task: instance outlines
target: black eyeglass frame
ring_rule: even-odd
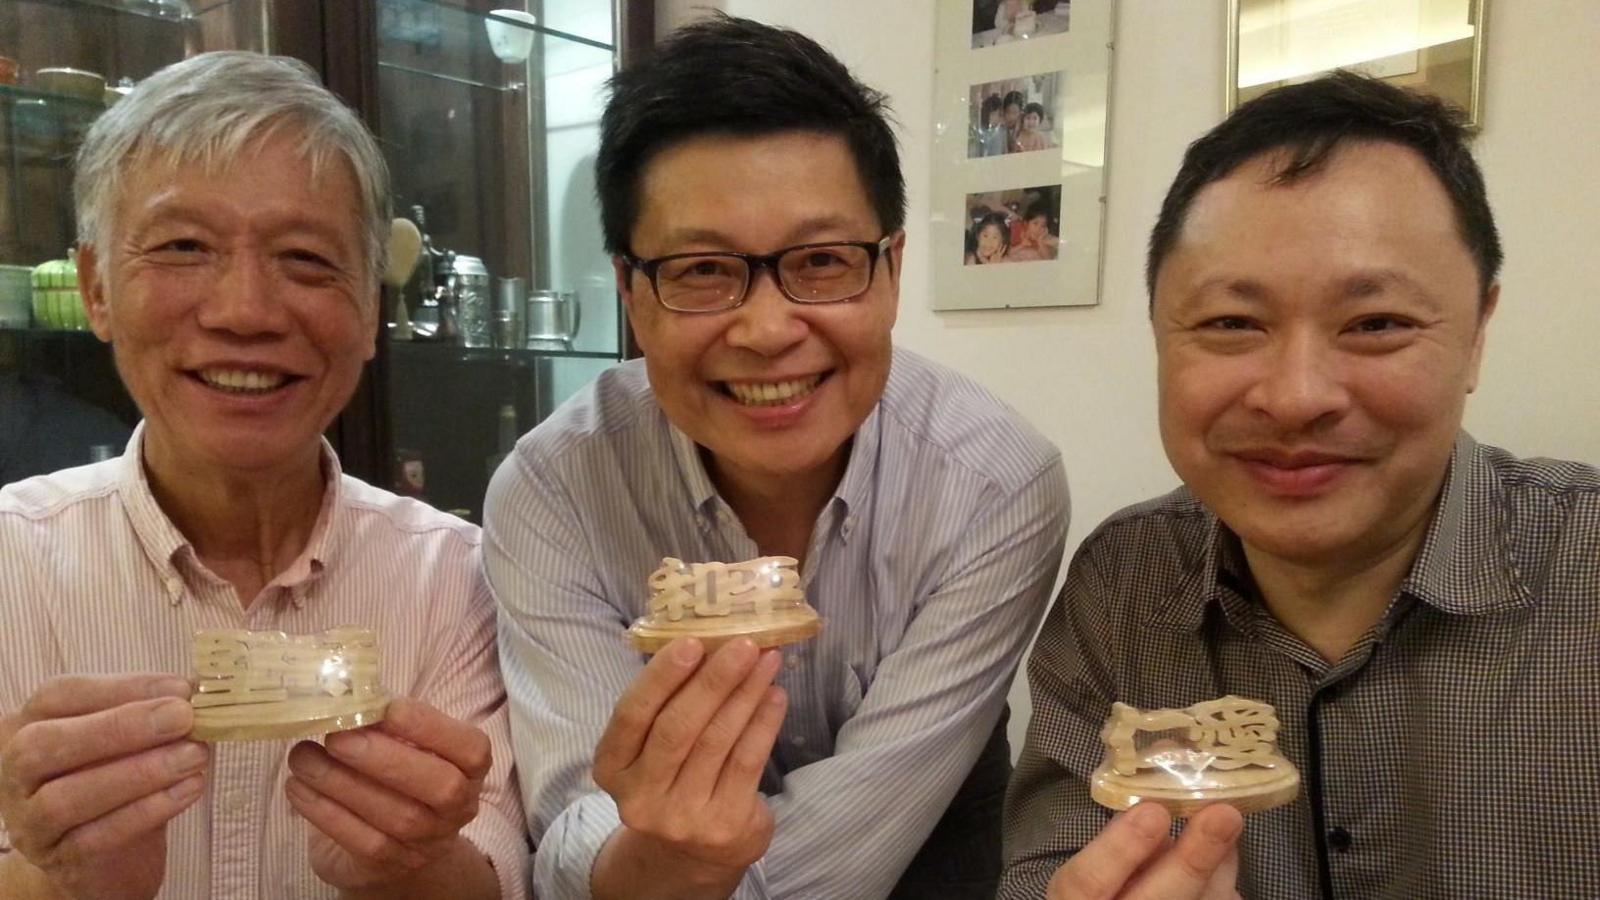
[[[620,254],[621,259],[630,270],[637,270],[646,276],[656,300],[665,308],[675,312],[693,315],[725,312],[743,306],[760,269],[769,269],[780,292],[790,301],[805,305],[824,305],[854,301],[870,290],[874,280],[878,261],[885,257],[898,232],[892,232],[875,241],[831,241],[801,244],[784,248],[769,254],[750,254],[732,251],[714,251],[671,254],[649,259],[641,259],[629,253]],[[856,294],[831,300],[812,300],[796,296],[784,285],[778,265],[779,258],[795,251],[831,247],[851,247],[865,250],[869,259],[867,283]],[[688,258],[737,258],[745,263],[746,278],[737,300],[730,305],[711,309],[683,309],[669,305],[662,297],[657,282],[657,274],[661,265],[671,261]]]

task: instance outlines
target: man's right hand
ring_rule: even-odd
[[[1239,812],[1225,803],[1208,806],[1190,819],[1176,842],[1170,838],[1171,817],[1155,803],[1141,803],[1122,813],[1056,871],[1048,887],[1047,900],[1238,900],[1236,882],[1238,867],[1237,842],[1244,823]]]
[[[60,896],[136,900],[155,896],[165,876],[166,823],[196,801],[203,793],[209,750],[205,745],[184,739],[194,723],[187,682],[177,677],[156,675],[55,678],[41,686],[20,710],[0,719],[0,813],[14,849],[39,873],[22,873],[15,858],[0,870],[21,881],[41,873]]]
[[[786,695],[772,684],[781,660],[778,651],[761,652],[746,638],[728,643],[707,659],[698,640],[677,639],[655,656],[620,698],[596,750],[593,771],[595,782],[615,799],[623,824],[603,846],[590,879],[595,897],[704,897],[731,894],[747,868],[767,852],[775,821],[758,787],[785,713]]]

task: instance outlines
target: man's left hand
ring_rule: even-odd
[[[286,790],[291,806],[314,827],[310,849],[312,870],[325,882],[348,892],[412,880],[421,870],[462,852],[465,842],[458,831],[477,816],[480,795],[492,761],[491,743],[484,733],[421,702],[400,698],[390,703],[384,721],[374,726],[328,735],[325,747],[307,740],[291,749]]]

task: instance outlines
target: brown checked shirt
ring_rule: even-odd
[[[1111,814],[1090,800],[1086,780],[1104,756],[1097,734],[1115,699],[1143,708],[1183,706],[1231,693],[1272,703],[1282,723],[1279,747],[1302,771],[1302,794],[1290,805],[1249,817],[1241,844],[1240,893],[1247,898],[1600,898],[1600,470],[1572,462],[1520,459],[1461,435],[1423,548],[1383,619],[1336,664],[1330,664],[1276,622],[1256,598],[1237,538],[1184,489],[1115,514],[1082,544],[1028,666],[1034,714],[1007,800],[1005,872],[999,898],[1040,898],[1053,871],[1108,823]]]

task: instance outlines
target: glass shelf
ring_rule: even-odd
[[[492,16],[489,12],[471,9],[443,0],[402,0],[398,2],[390,1],[386,6],[397,7],[410,5],[435,8],[479,20],[493,19],[498,22],[517,29],[529,30],[544,35],[566,41],[587,45],[611,53],[615,48],[613,44],[548,26],[544,23],[529,24],[511,19]],[[394,30],[384,32],[384,25],[380,23],[380,34],[383,39],[394,40],[413,40],[416,38]]]
[[[118,15],[175,22],[181,22],[191,19],[218,6],[226,5],[234,0],[220,0],[209,5],[197,14],[186,0],[26,0],[36,4],[77,9],[89,9],[109,11]]]
[[[464,363],[522,366],[530,365],[542,360],[567,359],[603,360],[615,363],[618,357],[617,353],[596,351],[466,347],[456,344],[412,340],[390,342],[391,352],[401,358],[421,357],[434,361],[450,361]]]
[[[0,103],[38,107],[63,111],[90,118],[96,117],[106,108],[102,100],[92,100],[72,95],[44,91],[34,88],[11,85],[0,85]]]

